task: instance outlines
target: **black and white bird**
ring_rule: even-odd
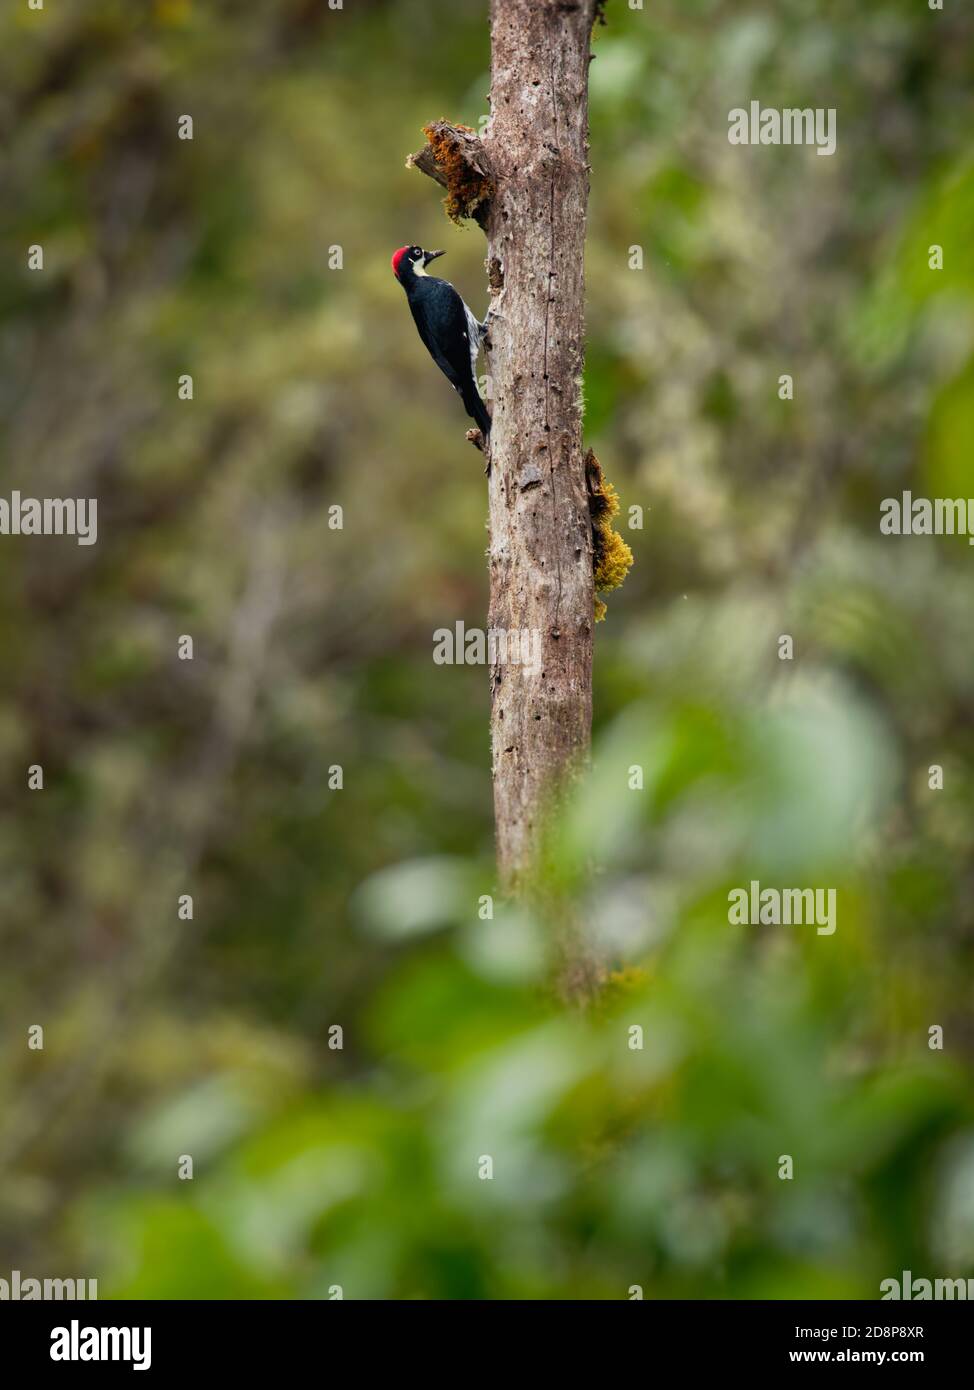
[[[488,329],[488,320],[481,325],[451,283],[428,275],[426,269],[429,263],[443,255],[444,251],[426,251],[416,245],[398,248],[391,259],[395,276],[403,287],[420,336],[433,359],[461,397],[468,415],[475,420],[485,439],[490,434],[491,420],[477,387],[476,368],[480,345]]]

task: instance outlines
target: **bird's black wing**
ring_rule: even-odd
[[[425,313],[418,313],[416,304],[409,302],[420,336],[437,365],[454,387],[462,392],[473,380],[469,328],[462,297],[448,282],[429,277],[429,282],[424,288],[422,307]]]

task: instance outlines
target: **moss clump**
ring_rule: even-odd
[[[586,480],[593,541],[593,570],[597,594],[609,592],[620,587],[633,563],[633,552],[612,525],[612,521],[619,511],[619,500],[615,489],[604,476],[599,461],[590,448],[585,458]],[[603,621],[607,611],[605,603],[596,596],[595,607],[595,621]]]
[[[476,219],[478,211],[491,197],[493,190],[490,180],[476,170],[465,156],[461,142],[453,132],[460,131],[477,140],[477,133],[470,127],[459,125],[451,127],[444,122],[435,122],[423,128],[437,167],[446,182],[447,196],[444,200],[444,208],[451,221],[458,225],[465,218]]]

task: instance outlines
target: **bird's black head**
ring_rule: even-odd
[[[411,282],[415,277],[426,275],[425,267],[432,261],[446,253],[442,250],[427,251],[418,246],[408,246],[397,249],[392,258],[392,268],[397,279],[405,285]]]

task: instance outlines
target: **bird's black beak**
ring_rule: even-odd
[[[438,250],[434,251],[424,251],[424,265],[428,265],[429,263],[445,254],[445,250]]]

